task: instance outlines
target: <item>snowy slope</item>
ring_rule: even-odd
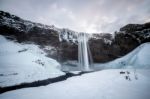
[[[36,45],[32,44],[21,44],[6,40],[3,36],[0,35],[0,86],[8,86],[25,82],[30,82],[38,80],[45,79],[58,76],[64,74],[57,68],[60,68],[60,65],[56,60],[46,57],[44,52]]]
[[[29,98],[36,99],[150,99],[150,93],[149,95],[150,89],[150,79],[149,74],[150,76],[150,70],[139,70],[137,71],[138,79],[136,80],[132,71],[133,70],[128,70],[130,72],[130,76],[131,80],[129,81],[125,79],[125,76],[128,74],[120,74],[119,72],[123,70],[119,70],[111,69],[113,70],[105,70],[82,75],[82,76],[73,77],[61,82],[53,84],[51,84],[47,86],[38,87],[21,89],[4,93],[0,95],[0,99],[10,99],[10,97],[13,99],[31,99]],[[128,71],[126,70],[124,70],[124,71]]]
[[[95,68],[100,69],[106,69],[115,68],[113,69],[118,68],[116,69],[121,68],[130,68],[134,69],[132,68],[143,69],[150,69],[150,60],[149,62],[150,58],[150,52],[149,54],[150,47],[150,43],[145,43],[141,45],[126,55],[113,61],[103,64],[95,64]]]

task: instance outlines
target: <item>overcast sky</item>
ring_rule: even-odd
[[[0,10],[7,11],[18,16],[27,20],[31,20],[31,21],[43,23],[49,25],[55,25],[56,27],[63,28],[67,28],[80,32],[96,32],[98,33],[103,32],[107,32],[112,33],[119,30],[119,28],[129,23],[141,23],[150,22],[150,0],[0,0]]]

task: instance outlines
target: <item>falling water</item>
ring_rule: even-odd
[[[62,64],[62,71],[93,71],[94,69],[93,61],[90,49],[88,42],[89,35],[85,33],[79,33],[78,36],[78,64],[74,65],[72,60],[72,62],[67,61]]]
[[[88,42],[88,35],[85,33],[79,33],[78,36],[78,64],[81,71],[91,71],[90,64],[91,66],[90,62],[92,61],[88,61],[92,59],[91,56],[89,47]]]

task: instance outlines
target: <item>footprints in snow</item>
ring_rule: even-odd
[[[131,81],[134,79],[137,80],[138,80],[138,75],[137,77],[136,71],[133,72],[134,78],[131,77],[131,72],[127,71],[120,71],[120,74],[123,75],[126,80]],[[131,79],[131,78],[132,78],[132,79]]]

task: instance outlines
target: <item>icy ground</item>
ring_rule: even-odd
[[[0,99],[47,99],[150,99],[150,74],[150,70],[137,70],[137,75],[138,79],[136,80],[134,76],[133,70],[122,70],[112,69],[110,70],[104,70],[96,72],[85,74],[84,74],[80,76],[73,77],[61,82],[56,83],[45,86],[33,88],[26,88],[8,92],[4,93],[0,95]],[[128,73],[122,74],[120,74],[120,71],[128,71],[130,72],[129,77],[130,75],[130,80],[126,80],[125,77],[127,74]]]

